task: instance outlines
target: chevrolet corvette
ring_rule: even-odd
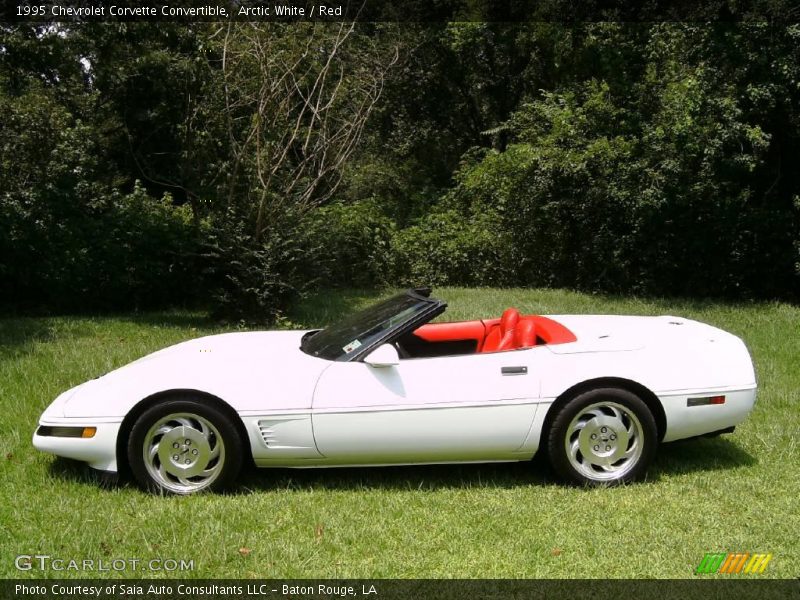
[[[43,413],[32,439],[36,449],[85,462],[97,470],[129,473],[148,491],[185,494],[231,487],[245,462],[261,467],[316,467],[531,460],[539,450],[546,456],[558,476],[578,485],[611,485],[643,478],[660,442],[731,432],[748,416],[756,400],[756,381],[751,356],[740,338],[709,325],[675,316],[528,315],[510,307],[498,317],[461,322],[433,321],[446,310],[446,303],[432,297],[427,287],[402,292],[320,330],[227,333],[187,341],[159,351],[62,393]]]

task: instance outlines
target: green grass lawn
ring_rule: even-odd
[[[108,317],[0,319],[0,479],[0,576],[89,576],[93,573],[16,571],[13,558],[20,554],[44,554],[66,559],[171,558],[195,561],[191,577],[344,577],[348,578],[511,577],[690,577],[706,551],[773,552],[766,576],[796,578],[800,556],[798,505],[800,486],[798,431],[800,427],[800,308],[784,304],[739,304],[623,299],[541,290],[475,290],[444,288],[436,292],[449,302],[448,321],[498,315],[509,305],[533,313],[675,314],[705,321],[743,337],[755,358],[760,390],[754,414],[732,435],[662,446],[645,483],[611,489],[581,489],[561,486],[541,464],[516,464],[298,470],[262,470],[246,473],[236,493],[190,497],[152,497],[129,485],[105,487],[87,468],[34,451],[30,439],[41,410],[60,392],[150,352],[182,340],[224,330],[198,314],[179,312]],[[334,292],[304,301],[282,325],[288,327],[316,327],[375,299],[375,293]],[[122,572],[118,576],[176,576],[172,573]]]

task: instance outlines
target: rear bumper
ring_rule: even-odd
[[[756,400],[756,385],[744,388],[728,389],[704,389],[659,396],[666,415],[666,431],[663,441],[667,442],[697,436],[722,430],[738,425],[751,413]],[[689,398],[707,397],[725,395],[725,403],[694,406],[687,406]]]
[[[77,419],[67,418],[57,419],[49,418],[41,420],[33,436],[33,444],[36,449],[63,457],[85,462],[95,469],[113,472],[117,472],[116,444],[121,422],[106,422],[98,423],[90,419]],[[52,436],[54,435],[40,435],[40,427],[75,427],[96,426],[96,434],[90,438]]]

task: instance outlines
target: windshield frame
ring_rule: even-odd
[[[385,329],[381,334],[351,353],[342,352],[335,358],[331,358],[310,352],[307,346],[309,341],[317,335],[326,331],[339,323],[331,324],[326,328],[305,335],[299,349],[309,356],[332,362],[353,362],[360,361],[378,347],[399,338],[406,333],[419,327],[444,312],[447,305],[444,301],[428,296],[430,290],[424,289],[409,289],[396,295],[377,302],[362,310],[347,316],[346,319],[351,319],[362,313],[367,313],[379,305],[395,298],[405,297],[422,304],[422,308],[406,316],[406,318]]]

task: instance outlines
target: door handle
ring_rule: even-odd
[[[526,375],[529,369],[525,366],[508,366],[506,367],[501,367],[501,375]]]

